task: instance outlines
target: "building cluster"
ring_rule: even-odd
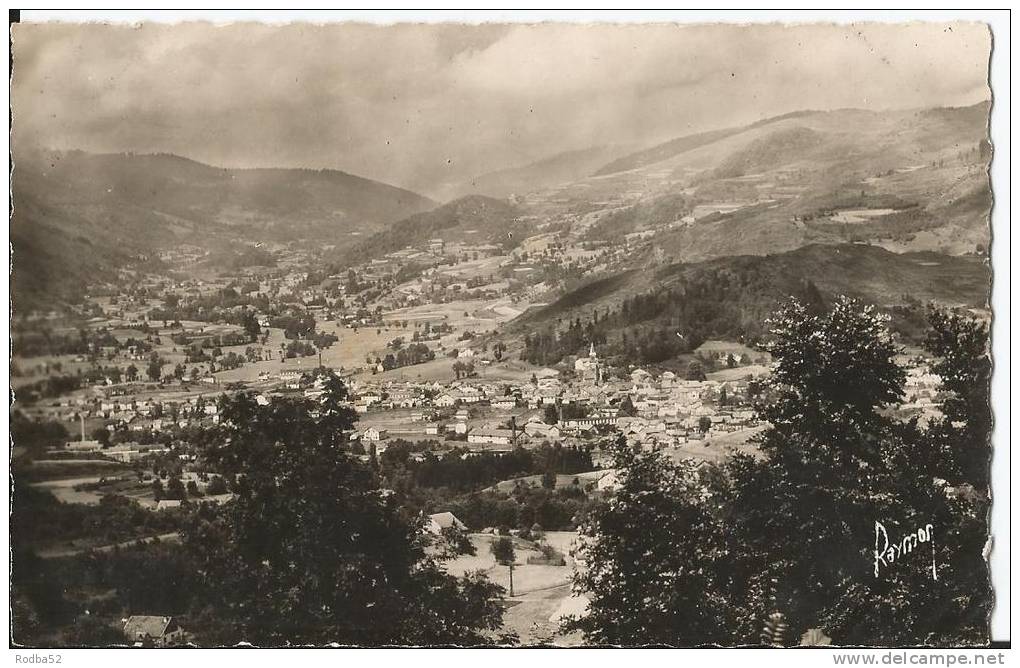
[[[366,426],[354,436],[378,444],[394,437],[409,440],[443,439],[460,440],[484,450],[504,450],[543,442],[584,441],[620,434],[630,443],[650,448],[671,447],[756,427],[754,412],[748,401],[748,379],[721,382],[685,380],[668,370],[656,376],[637,368],[626,378],[608,378],[593,346],[587,355],[574,366],[577,373],[565,380],[556,369],[540,369],[526,382],[488,381],[475,378],[444,384],[436,382],[352,382],[352,404]]]

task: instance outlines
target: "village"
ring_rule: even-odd
[[[347,436],[353,451],[366,462],[380,456],[395,442],[410,449],[409,458],[498,456],[546,445],[586,450],[594,470],[612,469],[611,444],[621,439],[630,446],[661,452],[676,460],[720,462],[735,452],[755,453],[754,436],[762,427],[753,408],[768,373],[769,355],[736,342],[705,341],[686,370],[613,366],[601,357],[595,341],[553,367],[526,363],[517,343],[494,336],[500,327],[549,296],[552,289],[541,280],[542,262],[577,262],[571,269],[580,275],[596,271],[608,251],[591,251],[539,234],[508,254],[495,245],[467,245],[432,238],[424,248],[408,248],[334,276],[307,271],[319,260],[311,251],[270,244],[271,265],[228,270],[203,264],[203,252],[188,246],[161,253],[164,273],[124,275],[134,286],[123,293],[111,285],[99,290],[70,314],[36,314],[17,320],[13,379],[17,409],[30,419],[60,424],[69,437],[33,457],[31,483],[69,502],[98,503],[105,494],[121,494],[151,509],[175,508],[190,498],[222,502],[231,498],[216,470],[209,470],[192,435],[220,423],[220,398],[250,391],[262,406],[277,396],[319,399],[327,370],[344,379],[358,424]],[[935,414],[939,383],[921,358],[903,356],[908,372],[906,407],[919,416]],[[66,459],[114,461],[139,471],[137,476],[66,464]],[[600,476],[602,490],[612,485],[612,477]]]

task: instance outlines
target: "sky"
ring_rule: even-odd
[[[293,167],[336,168],[441,198],[453,185],[487,172],[525,164],[564,151],[610,144],[643,146],[698,131],[737,125],[800,109],[866,108],[875,110],[973,104],[990,98],[987,76],[991,39],[987,26],[977,23],[747,25],[409,24],[173,24],[28,23],[13,25],[14,152],[37,148],[139,153],[170,152],[222,167]]]

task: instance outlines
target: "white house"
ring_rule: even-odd
[[[134,615],[124,620],[123,630],[127,641],[137,646],[151,646],[161,648],[182,644],[186,642],[186,632],[171,616]]]
[[[101,450],[102,446],[98,440],[81,440],[79,441],[75,441],[67,442],[66,447],[69,450],[80,452],[95,452]]]
[[[449,393],[445,393],[436,398],[435,402],[434,402],[437,407],[452,407],[456,402],[456,397]]]
[[[540,421],[528,422],[524,427],[524,432],[530,437],[538,439],[545,439],[558,440],[561,436],[561,432],[558,426],[554,425],[549,425]]]
[[[461,530],[467,530],[467,526],[462,523],[452,512],[444,512],[430,515],[429,520],[425,526],[425,530],[436,535],[440,534],[443,529],[451,527],[455,527]]]
[[[364,431],[364,440],[377,442],[387,438],[387,431],[384,429],[380,429],[374,426],[370,426]]]
[[[511,445],[515,439],[512,431],[508,429],[488,429],[482,428],[471,431],[468,435],[468,442],[475,444],[484,444]]]

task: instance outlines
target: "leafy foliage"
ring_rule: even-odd
[[[797,635],[813,625],[824,629],[841,644],[904,644],[952,641],[985,633],[977,615],[988,590],[987,569],[974,563],[983,546],[980,507],[951,500],[933,480],[939,471],[917,466],[911,455],[925,438],[915,423],[897,423],[886,409],[900,399],[905,372],[893,360],[898,351],[885,329],[883,317],[852,299],[839,298],[829,313],[813,317],[798,303],[787,304],[772,321],[774,340],[770,350],[777,362],[770,383],[770,401],[760,407],[761,416],[771,424],[759,441],[765,458],[735,457],[729,468],[733,496],[728,512],[736,547],[734,570],[746,585],[739,639],[752,640],[759,620],[777,610],[783,612]],[[922,555],[910,556],[875,575],[876,521],[901,536],[929,523],[938,528],[930,559]],[[932,570],[954,571],[968,563],[974,578],[966,588],[944,576],[933,581]]]
[[[716,642],[725,643],[734,624],[727,600],[723,564],[725,560],[724,527],[713,516],[704,502],[700,476],[693,463],[673,464],[657,453],[635,452],[621,443],[616,446],[614,466],[622,471],[619,487],[609,502],[595,506],[579,529],[581,544],[578,552],[588,568],[575,574],[574,591],[587,594],[591,601],[588,615],[570,621],[567,627],[583,631],[587,641],[599,644],[691,646]]]
[[[500,623],[501,611],[495,600],[499,589],[476,574],[457,579],[444,573],[435,559],[426,554],[421,523],[409,521],[399,511],[391,492],[379,488],[373,472],[350,455],[345,434],[354,424],[354,413],[344,404],[348,393],[339,379],[332,377],[326,384],[322,404],[278,398],[262,408],[246,393],[223,401],[221,443],[209,455],[221,470],[239,475],[235,501],[220,507],[204,506],[183,531],[185,546],[200,576],[209,607],[226,627],[221,636],[265,644],[319,644],[333,642],[367,645],[408,644],[482,643]]]
[[[606,643],[687,645],[701,642],[789,644],[812,628],[822,630],[838,644],[901,645],[924,644],[948,645],[986,642],[991,595],[987,566],[983,560],[988,502],[978,471],[958,465],[987,451],[987,346],[984,326],[962,317],[933,312],[928,342],[950,392],[942,408],[947,417],[926,427],[894,417],[905,377],[883,316],[854,300],[840,296],[829,311],[817,312],[793,301],[782,306],[770,322],[772,339],[767,348],[777,362],[757,411],[769,426],[759,437],[760,456],[736,455],[719,471],[706,466],[699,473],[651,454],[619,449],[620,488],[612,499],[591,509],[582,530],[587,571],[574,584],[591,598],[590,615],[572,622],[589,640]],[[894,560],[877,562],[880,539],[878,521],[893,541],[930,524],[933,539]]]

